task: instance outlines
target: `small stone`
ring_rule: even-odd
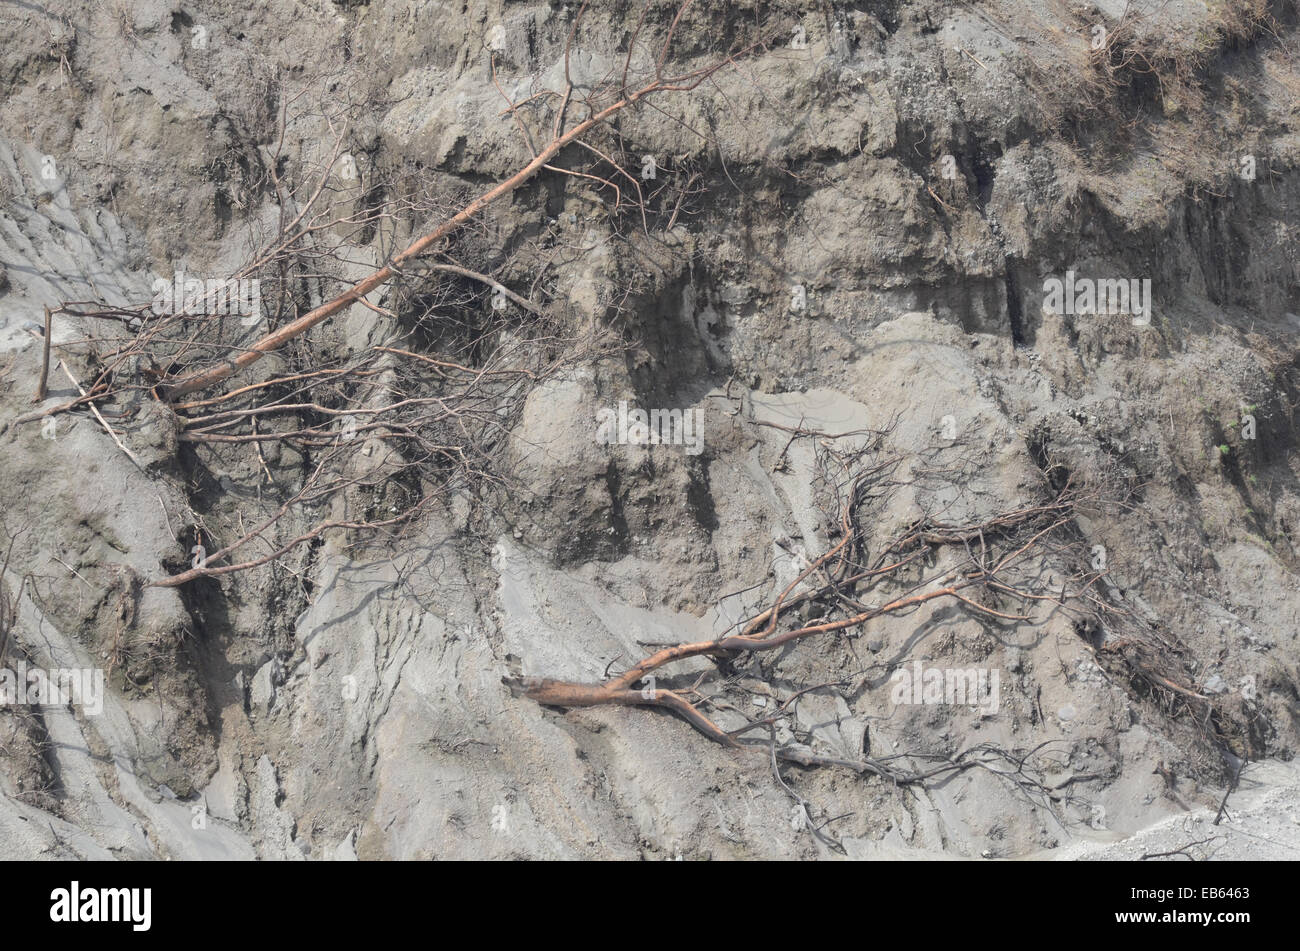
[[[277,676],[278,661],[273,659],[262,666],[253,677],[250,687],[250,702],[254,709],[263,714],[268,713],[274,705],[276,696],[276,687],[281,678]]]

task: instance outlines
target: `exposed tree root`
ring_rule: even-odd
[[[773,652],[811,638],[841,635],[885,615],[903,617],[930,603],[953,602],[972,615],[1003,625],[1038,624],[1057,611],[1070,611],[1099,575],[1079,570],[1060,583],[1047,565],[1069,564],[1081,554],[1066,531],[1084,494],[1069,485],[1045,499],[978,521],[952,523],[927,515],[882,543],[874,543],[867,529],[867,508],[881,497],[873,489],[889,490],[896,460],[886,459],[864,467],[850,482],[839,520],[840,539],[789,583],[766,608],[717,639],[659,647],[626,669],[594,684],[537,677],[508,681],[520,694],[546,707],[567,708],[610,706],[656,707],[673,713],[715,744],[768,757],[778,781],[806,813],[809,804],[784,781],[778,763],[808,768],[834,768],[877,777],[896,787],[921,787],[970,770],[987,770],[1046,808],[1068,797],[1040,780],[1032,762],[1047,744],[1026,752],[1013,752],[985,743],[952,755],[909,752],[890,756],[852,758],[820,752],[809,742],[777,742],[777,726],[791,721],[800,700],[811,692],[846,684],[821,684],[794,690],[768,714],[754,719],[717,695],[700,692],[707,672],[689,686],[663,686],[657,681],[683,662],[704,657],[724,666],[745,656]],[[719,725],[707,709],[742,715],[745,722],[731,730]],[[956,562],[939,571],[927,568],[942,548],[957,550]],[[833,846],[810,822],[807,829],[822,841]],[[809,620],[790,623],[798,607]]]

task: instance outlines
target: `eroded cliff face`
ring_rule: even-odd
[[[677,26],[668,63],[688,71],[751,35],[767,41],[695,87],[620,113],[601,141],[626,168],[599,167],[626,195],[582,175],[601,161],[579,148],[479,215],[444,251],[537,305],[587,347],[518,398],[491,447],[492,480],[439,497],[398,533],[329,532],[269,563],[168,588],[152,585],[272,514],[308,477],[316,454],[287,444],[187,442],[184,423],[145,390],[127,415],[34,417],[43,305],[147,303],[161,274],[226,278],[248,262],[288,205],[266,174],[300,182],[345,157],[339,188],[359,186],[358,208],[406,196],[408,212],[354,232],[321,273],[354,280],[532,158],[534,146],[504,106],[572,80],[580,92],[621,68],[633,38],[665,37],[675,6],[610,5],[558,3],[205,3],[202,9],[147,2],[4,7],[0,56],[0,541],[13,545],[3,584],[18,607],[6,664],[104,670],[103,710],[52,703],[0,706],[0,847],[6,855],[260,858],[1016,856],[1126,855],[1213,813],[1240,766],[1241,814],[1220,828],[1219,857],[1294,856],[1300,829],[1277,818],[1294,809],[1300,614],[1296,408],[1300,395],[1300,32],[1294,3],[1007,3],[693,4]],[[922,523],[980,524],[1080,485],[1095,491],[1032,562],[1033,582],[1063,599],[931,603],[762,654],[690,659],[659,686],[697,690],[722,729],[774,715],[769,742],[844,761],[937,763],[993,748],[1012,758],[904,790],[870,772],[773,764],[768,749],[727,750],[663,710],[621,705],[556,711],[522,695],[528,677],[598,683],[661,645],[715,639],[764,608],[842,538],[841,507],[855,472],[888,462],[858,525],[867,558]],[[308,370],[385,340],[434,357],[447,342],[427,314],[464,324],[494,308],[493,288],[423,276],[375,292],[237,382]],[[59,315],[47,407],[70,402],[126,327]],[[328,518],[402,505],[395,486],[364,486],[278,523],[269,548]],[[696,423],[687,440],[629,445],[627,414],[656,409]],[[958,568],[984,540],[939,543],[884,598]],[[975,703],[898,688],[928,668],[986,677]],[[795,609],[796,625],[847,611],[861,591]],[[1030,756],[1031,789],[998,773]],[[312,277],[301,288],[303,309],[321,301]],[[1101,304],[1124,289],[1127,312]]]

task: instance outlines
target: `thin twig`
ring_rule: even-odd
[[[47,384],[49,368],[52,327],[52,316],[51,309],[47,304],[44,308],[44,331],[42,367],[34,403],[41,403],[47,398]]]
[[[87,403],[101,425],[117,445],[140,470],[144,471],[145,467],[135,455],[122,442],[116,433],[107,423],[94,403]],[[82,396],[87,394],[67,367],[65,361],[61,360],[59,364],[65,374]]]

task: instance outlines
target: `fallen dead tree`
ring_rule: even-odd
[[[778,665],[786,650],[808,640],[849,636],[879,617],[904,620],[927,606],[948,603],[1006,633],[1039,627],[1057,613],[1066,615],[1082,638],[1106,626],[1116,639],[1095,644],[1100,656],[1124,658],[1131,683],[1173,700],[1197,722],[1207,749],[1224,749],[1215,703],[1192,687],[1175,643],[1137,625],[1131,613],[1101,590],[1107,572],[1091,565],[1089,544],[1075,521],[1082,511],[1109,504],[1100,486],[1076,486],[1067,474],[1054,489],[1046,478],[1036,500],[981,519],[955,520],[933,511],[886,538],[875,538],[871,523],[875,505],[901,486],[892,478],[901,460],[880,457],[878,441],[853,453],[824,452],[836,458],[841,472],[851,472],[831,537],[839,539],[751,617],[715,639],[661,646],[598,683],[531,677],[506,678],[515,692],[543,706],[566,710],[609,706],[654,708],[674,714],[716,745],[766,758],[776,779],[806,816],[812,807],[782,776],[779,763],[808,768],[831,768],[879,778],[893,786],[923,788],[972,769],[987,772],[1050,812],[1065,804],[1088,805],[1060,785],[1052,786],[1043,777],[1058,766],[1050,741],[1028,749],[1007,749],[985,742],[951,754],[917,750],[853,757],[820,749],[813,734],[796,727],[797,705],[813,692],[833,692],[845,699],[867,681],[859,677],[807,685],[782,674]],[[778,700],[775,709],[751,716],[743,700],[755,687]],[[751,658],[772,657],[744,686],[736,672]],[[796,428],[791,439],[813,438],[824,447],[841,437]],[[691,659],[707,659],[712,669],[682,671]],[[826,845],[838,846],[809,821],[807,829]],[[951,479],[951,470],[934,470],[940,480]]]
[[[674,714],[711,741],[729,749],[764,757],[779,785],[794,802],[801,827],[833,850],[840,845],[813,820],[814,807],[782,776],[781,763],[804,768],[833,768],[878,778],[896,787],[923,787],[969,771],[984,771],[1050,812],[1065,803],[1080,802],[1066,789],[1051,786],[1042,778],[1051,766],[1052,742],[1017,751],[984,742],[952,754],[915,751],[855,757],[819,750],[811,733],[800,734],[795,724],[796,706],[811,694],[829,691],[845,695],[863,687],[866,678],[800,685],[779,674],[780,659],[803,641],[851,635],[875,618],[905,618],[930,604],[954,603],[970,614],[1010,629],[1038,625],[1055,612],[1073,613],[1101,574],[1083,567],[1060,579],[1061,566],[1086,565],[1073,525],[1080,504],[1096,495],[1069,483],[1031,503],[972,521],[951,520],[935,510],[883,540],[872,537],[872,516],[881,500],[901,486],[895,479],[901,459],[880,456],[881,432],[864,448],[838,452],[830,445],[851,433],[831,436],[797,427],[790,439],[814,438],[839,473],[851,473],[834,492],[842,500],[831,536],[839,540],[804,568],[766,606],[716,639],[659,647],[598,684],[534,677],[505,679],[516,693],[541,705],[564,710],[608,706],[656,708]],[[773,658],[753,676],[778,703],[759,717],[743,712],[743,697],[754,684],[742,688],[737,670],[750,658]],[[713,669],[698,673],[682,672],[684,663],[700,658],[712,661]],[[778,741],[781,726],[793,739]],[[723,715],[739,725],[720,725]]]
[[[517,101],[504,93],[493,56],[490,77],[531,158],[515,173],[472,199],[417,172],[361,182],[347,146],[349,125],[382,104],[350,101],[352,91],[333,82],[318,109],[306,104],[306,90],[282,92],[273,145],[228,162],[261,170],[245,191],[266,194],[280,210],[273,233],[252,236],[252,259],[225,282],[178,282],[165,304],[109,305],[101,301],[63,302],[51,314],[107,330],[56,345],[62,352],[84,351],[88,368],[81,381],[61,362],[80,395],[24,415],[19,424],[87,409],[135,464],[144,466],[121,437],[156,405],[174,417],[177,444],[219,452],[247,451],[262,471],[255,488],[283,501],[231,539],[195,518],[191,566],[151,583],[169,586],[267,564],[331,531],[397,531],[437,499],[500,482],[492,458],[530,389],[562,368],[597,358],[612,345],[603,327],[573,327],[559,300],[544,300],[539,273],[527,290],[506,287],[510,265],[483,251],[483,212],[539,175],[562,174],[604,198],[611,218],[633,215],[648,229],[647,202],[673,205],[660,216],[672,227],[698,176],[688,177],[676,193],[643,190],[612,119],[651,101],[689,94],[725,68],[765,47],[774,30],[678,69],[669,68],[675,37],[693,2],[687,0],[668,12],[647,4],[615,67],[599,79],[574,80],[569,63],[587,26],[585,2],[573,19],[564,50],[563,82]],[[308,343],[308,332],[356,304],[374,313],[385,332],[379,343],[325,359]],[[304,458],[301,487],[278,486],[263,452],[270,444],[290,449]],[[320,156],[291,175],[285,145],[323,127],[333,134]],[[250,368],[275,351],[285,365],[267,376],[222,392],[206,393]],[[388,494],[380,512],[321,516],[314,511],[341,497],[370,508],[377,493]],[[360,279],[343,276],[355,270],[355,251],[379,235],[381,265]],[[231,305],[232,288],[258,285],[261,314],[244,315]],[[570,148],[589,163],[556,164]],[[248,327],[272,329],[248,341]],[[403,248],[397,235],[417,233]]]
[[[160,393],[169,402],[225,380],[382,286],[400,273],[402,267],[435,249],[438,243],[456,232],[487,207],[520,187],[544,169],[573,175],[551,163],[567,146],[577,143],[595,149],[583,140],[621,112],[649,99],[668,93],[693,91],[717,72],[760,47],[761,43],[747,45],[706,65],[675,74],[664,73],[677,24],[692,3],[687,0],[678,9],[654,63],[652,75],[634,82],[633,63],[638,37],[633,35],[621,75],[611,77],[581,99],[587,115],[570,125],[570,110],[576,89],[569,70],[571,44],[588,5],[584,2],[575,19],[565,54],[565,85],[563,90],[550,90],[530,96],[528,102],[553,100],[549,136],[540,148],[534,147],[534,136],[521,111],[524,104],[507,99],[507,111],[517,123],[534,157],[521,170],[484,193],[392,257],[390,261],[342,293],[255,342],[234,357],[161,384]],[[598,184],[613,187],[621,199],[621,191],[609,178],[594,177]],[[295,245],[300,238],[293,234],[284,241],[287,248]],[[302,214],[314,205],[315,195]]]
[[[1081,573],[1063,586],[1050,584],[1039,563],[1055,541],[1064,543],[1064,529],[1072,523],[1081,494],[1070,486],[1050,498],[976,522],[953,524],[925,518],[880,545],[868,556],[868,538],[861,511],[872,485],[893,465],[883,461],[855,478],[841,518],[841,540],[807,567],[766,607],[732,632],[713,640],[679,644],[654,651],[622,672],[596,684],[530,677],[511,682],[528,698],[548,707],[575,708],[610,705],[659,707],[678,715],[710,740],[733,749],[753,748],[803,766],[832,766],[875,775],[901,785],[920,783],[942,774],[978,767],[985,761],[973,751],[931,769],[913,770],[872,758],[853,760],[819,755],[806,748],[749,742],[746,735],[773,727],[805,693],[832,685],[824,684],[797,690],[771,714],[726,731],[705,712],[711,707],[737,712],[737,707],[700,691],[702,678],[680,688],[662,685],[672,666],[692,658],[731,659],[778,650],[803,640],[847,633],[879,617],[902,617],[931,602],[954,601],[970,612],[1010,624],[1034,624],[1042,620],[1030,612],[1038,604],[1059,608],[1077,599],[1096,582],[1097,573]],[[965,552],[956,566],[937,571],[925,570],[937,549],[949,546]],[[789,623],[810,607],[824,614],[816,623]]]

